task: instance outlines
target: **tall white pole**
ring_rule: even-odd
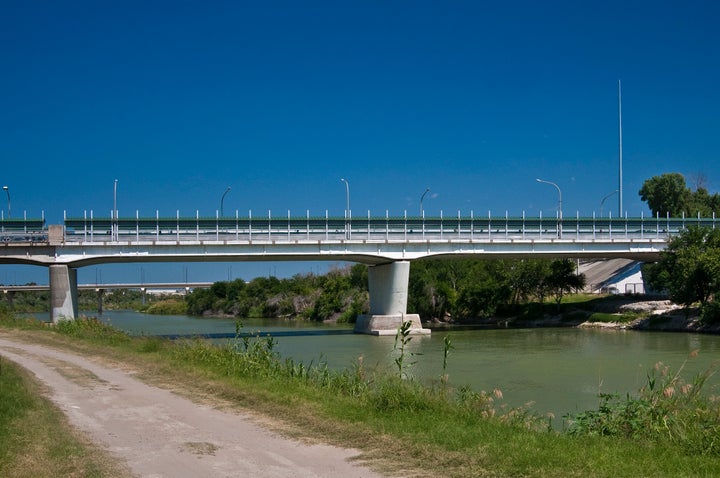
[[[622,143],[622,112],[621,89],[621,82],[622,81],[618,80],[618,101],[619,123],[619,183],[618,190],[619,194],[618,199],[619,203],[618,204],[618,216],[622,218],[623,212],[623,174]]]

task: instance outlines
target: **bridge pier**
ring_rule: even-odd
[[[104,294],[106,290],[102,288],[98,288],[96,289],[97,299],[97,306],[98,316],[102,316],[103,314],[103,300]]]
[[[78,316],[77,283],[77,270],[66,265],[49,265],[49,272],[50,300],[51,317],[53,324],[64,319],[74,319]]]
[[[354,332],[376,335],[395,335],[399,327],[405,322],[411,321],[410,334],[429,334],[431,329],[423,329],[420,319],[419,314],[406,314],[407,304],[410,265],[410,261],[398,261],[387,264],[372,266],[368,267],[368,274],[370,302],[370,314],[357,316]]]
[[[13,291],[5,290],[4,293],[5,297],[6,297],[10,308],[12,309],[14,307],[13,298],[14,300],[15,291]]]

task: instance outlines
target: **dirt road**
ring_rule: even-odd
[[[0,355],[15,362],[34,373],[50,390],[50,398],[64,411],[71,423],[104,448],[127,463],[133,474],[145,477],[380,477],[376,473],[348,461],[357,451],[322,445],[310,445],[282,437],[255,424],[249,416],[222,411],[195,403],[165,390],[153,387],[133,378],[132,373],[98,364],[83,357],[43,346],[22,343],[0,336]]]

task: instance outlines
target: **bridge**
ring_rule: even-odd
[[[173,217],[139,217],[95,217],[91,211],[80,217],[65,217],[64,224],[45,227],[44,220],[26,219],[0,222],[0,264],[32,264],[49,267],[52,316],[54,321],[77,316],[76,268],[102,263],[274,261],[280,260],[303,261],[348,261],[368,264],[369,270],[370,314],[358,317],[355,331],[379,334],[394,333],[400,323],[410,320],[416,331],[423,332],[418,315],[406,312],[410,261],[426,257],[519,258],[528,257],[559,258],[625,258],[643,261],[655,261],[672,236],[693,225],[716,228],[716,218],[686,217],[580,217],[547,217],[473,216],[450,216],[392,217],[386,212],[384,216],[332,217],[325,213],[324,217],[293,216],[289,213],[279,217],[271,215],[239,217],[183,217],[178,213]]]
[[[75,290],[95,290],[97,293],[97,306],[98,314],[102,316],[103,308],[103,296],[106,290],[129,289],[137,289],[143,291],[143,305],[145,301],[144,291],[152,289],[161,290],[182,290],[187,291],[197,288],[208,288],[212,286],[213,282],[173,282],[171,283],[113,283],[78,284]],[[10,303],[12,304],[14,293],[19,292],[46,291],[50,290],[50,285],[0,285],[0,292],[4,293]]]

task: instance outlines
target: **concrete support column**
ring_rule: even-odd
[[[358,316],[355,327],[355,332],[377,335],[394,335],[404,322],[411,321],[410,332],[414,334],[430,334],[430,329],[423,329],[418,314],[406,314],[410,265],[410,261],[399,261],[391,263],[369,267],[368,272],[370,303],[370,314]]]
[[[50,265],[49,270],[50,300],[51,318],[54,324],[63,319],[74,319],[78,316],[77,285],[77,273],[76,269],[71,268],[66,265]]]
[[[6,297],[9,304],[9,307],[12,309],[14,306],[13,300],[15,293],[15,291],[11,291],[5,290],[4,293],[5,297]]]
[[[97,304],[98,316],[102,316],[103,314],[103,299],[105,291],[105,289],[99,288],[96,289],[97,297]]]

